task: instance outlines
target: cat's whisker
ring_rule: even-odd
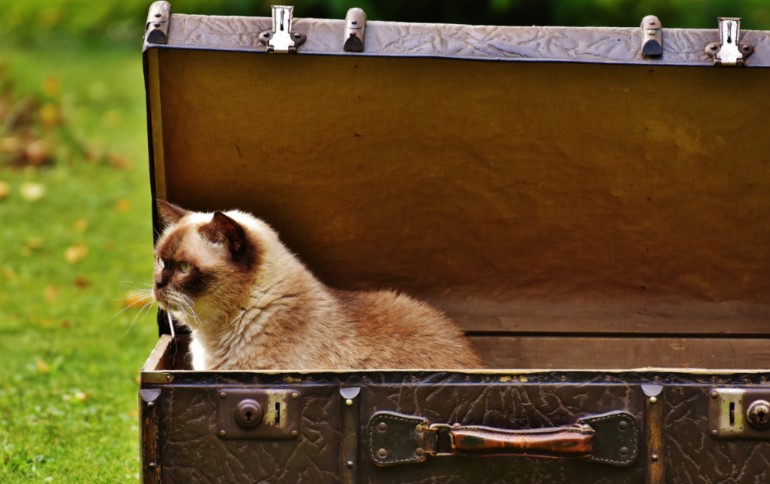
[[[137,296],[137,301],[129,304],[125,304],[124,307],[111,316],[105,323],[106,324],[110,322],[117,317],[121,315],[126,311],[130,309],[135,308],[137,303],[142,303],[139,309],[141,310],[144,306],[152,303],[153,296],[151,290],[150,290],[143,294],[138,292]]]
[[[169,324],[169,328],[171,335],[172,341],[175,340],[175,334],[174,323],[170,313],[166,312]]]
[[[145,314],[150,311],[150,310],[154,305],[152,299],[143,304],[139,309],[122,336],[124,337],[128,334],[133,327],[137,320]]]

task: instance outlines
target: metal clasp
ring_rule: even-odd
[[[168,44],[169,25],[171,14],[171,6],[169,2],[165,1],[156,1],[150,7],[148,14],[145,31],[145,41],[149,44]]]
[[[294,6],[272,6],[272,30],[268,30],[264,31],[259,34],[259,41],[267,46],[267,52],[274,53],[296,53],[297,47],[304,43],[306,39],[306,35],[292,31],[293,12]]]
[[[352,8],[348,10],[346,17],[345,38],[343,46],[343,51],[356,52],[364,52],[364,39],[366,23],[367,18],[365,12],[359,8]]]
[[[721,17],[718,19],[719,25],[720,43],[710,43],[706,48],[706,52],[713,57],[714,65],[733,66],[742,66],[747,58],[753,53],[753,47],[740,41],[741,32],[740,30],[741,18],[725,18]]]
[[[657,57],[663,54],[662,25],[659,19],[653,15],[648,15],[643,18],[641,23],[642,39],[642,57]]]

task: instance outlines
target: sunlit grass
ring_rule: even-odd
[[[84,153],[61,146],[51,147],[53,163],[43,168],[10,168],[0,164],[0,182],[4,183],[5,196],[0,189],[0,442],[0,482],[135,482],[139,477],[137,396],[137,372],[151,349],[156,333],[153,310],[140,315],[137,309],[122,310],[128,291],[149,287],[152,264],[149,183],[140,48],[74,44],[63,50],[56,45],[0,52],[5,79],[11,79],[15,99],[39,96],[57,82],[59,91],[51,93],[61,111],[68,133],[55,139],[61,144],[79,144]]]

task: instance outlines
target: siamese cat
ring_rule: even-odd
[[[408,369],[458,369],[482,367],[481,361],[456,325],[438,310],[394,291],[356,292],[332,289],[320,282],[283,244],[274,230],[258,218],[241,211],[205,213],[189,211],[165,201],[158,201],[158,214],[165,227],[157,242],[153,295],[159,306],[192,330],[191,352],[193,368],[197,370],[237,370]]]

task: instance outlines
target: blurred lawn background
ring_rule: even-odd
[[[152,261],[149,182],[140,41],[149,1],[26,0],[0,2],[0,482],[118,482],[139,480],[137,395],[137,372],[155,342],[156,331],[152,306],[142,313],[136,291],[150,288]],[[362,6],[371,20],[386,20],[521,25],[636,26],[649,12],[658,15],[666,27],[715,28],[717,16],[742,16],[744,29],[770,29],[770,6],[766,0],[595,0],[589,1],[525,0],[449,1],[293,0],[297,17],[344,17],[347,7]],[[176,12],[270,16],[269,2],[240,0],[180,0],[171,3]]]

